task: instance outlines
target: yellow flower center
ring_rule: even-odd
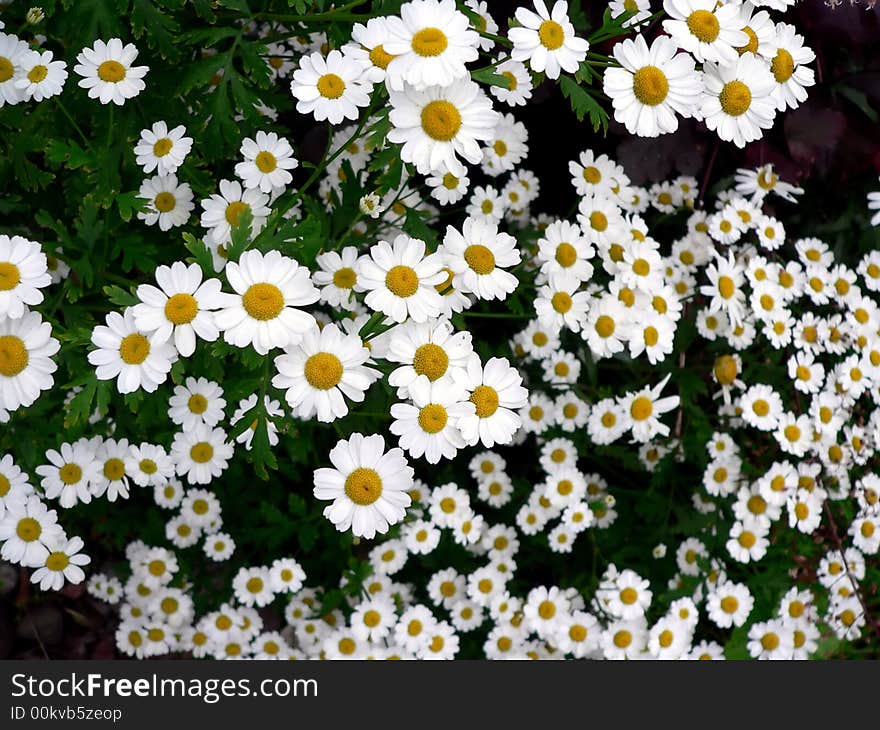
[[[542,22],[538,30],[539,39],[542,45],[549,50],[556,50],[563,45],[565,38],[564,31],[561,25],[555,21],[549,19]]]
[[[607,315],[601,315],[597,320],[595,324],[595,330],[599,336],[606,339],[615,333],[616,325],[614,319]]]
[[[0,291],[8,291],[13,289],[20,283],[21,279],[20,271],[16,265],[9,262],[0,262]]]
[[[156,157],[162,157],[168,154],[171,150],[173,146],[173,142],[170,138],[162,138],[156,141],[153,146],[153,152]]]
[[[649,106],[656,106],[662,103],[667,97],[669,90],[669,84],[666,75],[656,66],[648,65],[637,70],[633,76],[633,92],[640,103]]]
[[[594,211],[589,217],[590,224],[593,229],[599,232],[602,232],[606,230],[608,226],[608,220],[606,215],[600,211]]]
[[[200,415],[206,411],[208,406],[208,402],[204,395],[198,394],[193,394],[188,400],[188,409],[195,414]]]
[[[480,418],[489,418],[496,412],[499,406],[499,397],[497,391],[492,387],[485,385],[479,385],[473,392],[470,397],[470,401],[475,404],[476,415]]]
[[[343,364],[337,356],[331,353],[321,352],[309,357],[304,366],[304,374],[307,381],[312,387],[321,390],[328,390],[337,386],[343,377]]]
[[[493,253],[488,247],[478,244],[472,244],[467,247],[464,252],[464,258],[472,270],[479,275],[489,275],[495,268],[495,258]]]
[[[40,524],[36,519],[30,517],[26,517],[18,521],[16,528],[16,533],[19,539],[25,542],[32,542],[37,540],[40,536],[42,532],[42,528]]]
[[[556,292],[551,299],[551,305],[556,312],[563,314],[567,313],[571,308],[573,303],[570,295],[565,292]]]
[[[446,373],[449,361],[447,353],[438,345],[432,343],[428,343],[418,347],[414,355],[413,364],[414,369],[418,375],[426,375],[431,382],[435,381],[441,377]]]
[[[0,84],[9,80],[14,76],[14,66],[8,58],[0,56]]]
[[[369,59],[373,65],[384,70],[395,57],[385,51],[383,45],[379,44],[372,49],[369,53]]]
[[[412,50],[418,55],[424,57],[434,57],[439,55],[445,51],[448,46],[448,40],[443,31],[435,27],[426,27],[414,34],[411,43]]]
[[[48,74],[48,68],[44,65],[35,65],[27,74],[28,80],[32,83],[37,84],[43,81]]]
[[[346,87],[345,83],[342,78],[337,75],[332,73],[321,75],[317,82],[317,88],[322,97],[329,99],[337,99],[343,95]]]
[[[381,477],[374,469],[359,467],[350,473],[346,479],[344,486],[345,493],[350,500],[357,505],[364,506],[370,505],[380,498],[383,488]]]
[[[462,122],[461,114],[453,104],[444,100],[436,100],[428,103],[423,108],[420,115],[422,128],[429,137],[438,141],[447,142],[453,139],[461,128]]]
[[[745,113],[749,109],[752,99],[752,95],[748,86],[740,80],[734,80],[725,84],[719,96],[719,100],[723,111],[730,116],[739,116]]]
[[[213,458],[214,452],[213,446],[210,443],[202,441],[195,444],[191,447],[190,454],[191,459],[196,463],[203,464],[208,462]]]
[[[402,298],[407,298],[415,294],[418,289],[419,281],[417,274],[411,267],[403,265],[395,266],[387,273],[385,283],[387,288],[395,295]]]
[[[727,276],[720,276],[717,284],[720,295],[725,299],[729,299],[734,296],[736,290],[734,280]]]
[[[199,310],[198,305],[195,299],[191,294],[185,293],[179,293],[170,297],[165,304],[164,312],[166,317],[172,324],[177,325],[187,324],[193,321],[197,315]]]
[[[248,204],[241,201],[235,201],[228,204],[225,213],[225,217],[228,223],[232,226],[237,225],[240,217],[243,212],[251,208]]]
[[[176,206],[176,200],[173,194],[167,191],[163,191],[157,194],[153,202],[156,209],[159,213],[167,213],[173,210]]]
[[[553,618],[556,613],[556,606],[552,601],[546,600],[540,603],[538,609],[538,614],[542,619],[547,620]]]
[[[614,645],[618,648],[623,649],[627,648],[632,643],[632,634],[627,630],[619,630],[614,634],[613,641]]]
[[[771,63],[771,70],[777,82],[782,84],[788,81],[794,73],[795,64],[791,53],[783,48],[779,48]]]
[[[651,416],[653,412],[653,405],[650,399],[644,396],[639,396],[633,400],[630,410],[630,414],[635,421],[641,421],[645,420]]]
[[[757,54],[759,44],[759,40],[754,30],[750,26],[745,26],[742,30],[748,37],[748,41],[746,45],[735,48],[741,56],[742,55],[747,52]]]
[[[333,284],[340,289],[349,289],[353,288],[357,281],[357,276],[355,271],[349,267],[342,267],[333,273]]]
[[[255,164],[259,171],[265,174],[268,174],[274,171],[277,167],[277,160],[274,154],[267,151],[261,151],[256,155]]]
[[[139,463],[139,468],[142,472],[146,474],[151,475],[157,472],[158,468],[154,460],[148,459],[142,459]]]
[[[763,399],[758,399],[752,404],[752,409],[755,414],[760,417],[764,417],[768,415],[770,407],[767,401]]]
[[[507,153],[507,147],[506,143],[502,140],[496,140],[493,144],[493,149],[498,156],[501,157],[505,156]]]
[[[577,253],[575,248],[569,243],[563,242],[557,245],[555,255],[555,259],[559,265],[565,268],[572,267],[577,260]]]
[[[763,649],[769,651],[773,651],[778,647],[779,643],[779,637],[774,633],[766,633],[761,639],[761,644]]]
[[[45,565],[50,571],[61,572],[66,569],[70,562],[69,558],[64,552],[58,551],[50,554],[46,560]]]
[[[132,333],[124,338],[120,344],[119,351],[121,358],[126,364],[133,365],[140,365],[146,360],[150,352],[150,344],[147,338],[143,335],[139,333]]]
[[[126,69],[122,64],[114,60],[108,60],[100,64],[97,72],[100,79],[105,82],[112,83],[117,83],[123,80],[126,76]]]
[[[508,83],[508,90],[512,91],[516,89],[518,85],[518,81],[512,72],[508,71],[504,71],[500,74],[507,79]]]
[[[686,22],[689,30],[697,39],[703,43],[711,43],[716,40],[720,32],[720,25],[718,20],[712,12],[700,9],[691,13]]]
[[[125,469],[124,462],[117,458],[111,458],[106,461],[104,465],[103,472],[104,476],[111,481],[120,481],[125,475]]]
[[[252,318],[261,321],[266,321],[278,317],[284,307],[284,296],[278,287],[269,283],[257,283],[249,287],[242,298],[243,307]]]
[[[457,188],[460,182],[459,178],[452,174],[447,172],[444,175],[442,179],[442,183],[445,188],[449,190],[453,190]]]
[[[643,334],[643,339],[646,346],[651,347],[655,346],[659,340],[659,334],[656,328],[649,326],[644,329]]]
[[[11,378],[16,376],[27,368],[29,360],[29,356],[23,341],[19,337],[11,335],[0,336],[0,375]]]

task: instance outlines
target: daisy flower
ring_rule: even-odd
[[[88,353],[88,361],[96,367],[96,377],[101,380],[117,379],[117,390],[122,394],[132,393],[142,387],[147,392],[153,392],[165,381],[173,363],[177,358],[177,353],[172,344],[162,340],[156,333],[148,337],[137,329],[132,308],[126,308],[122,315],[112,311],[105,316],[106,325],[97,325],[92,332],[91,340],[97,349]]]
[[[319,422],[331,422],[348,414],[347,398],[357,403],[362,402],[369,387],[380,376],[377,371],[364,365],[370,358],[370,352],[357,334],[345,334],[334,324],[328,324],[320,329],[316,326],[305,332],[301,342],[286,349],[285,353],[275,358],[276,375],[272,379],[272,386],[286,391],[286,400],[294,415],[307,420],[315,415]]]
[[[454,373],[452,377],[470,392],[470,401],[475,405],[475,413],[460,418],[458,426],[467,444],[472,446],[480,442],[488,448],[509,443],[523,422],[516,412],[527,404],[528,392],[522,385],[522,376],[503,358],[490,358],[483,367],[478,356],[474,353],[469,360],[465,369]]]
[[[344,54],[356,61],[364,67],[364,74],[371,82],[376,83],[385,81],[388,67],[394,56],[386,51],[384,44],[390,39],[390,31],[387,17],[375,17],[368,20],[366,25],[355,23],[352,29],[351,36],[352,42],[345,45],[342,49]]]
[[[456,332],[449,319],[442,319],[437,322],[416,323],[411,321],[394,330],[385,359],[400,365],[388,375],[388,384],[398,389],[398,397],[408,398],[408,387],[422,375],[432,382],[451,377],[453,373],[465,368],[473,351],[472,334],[466,331]]]
[[[326,59],[319,53],[313,53],[301,59],[299,68],[294,72],[290,87],[291,93],[297,101],[296,108],[300,114],[313,114],[317,121],[327,121],[334,125],[339,124],[345,119],[356,120],[360,114],[359,108],[369,105],[369,94],[372,85],[360,64],[354,60],[346,57],[338,50],[331,50]]]
[[[504,199],[496,189],[490,185],[475,187],[473,194],[466,210],[467,215],[472,218],[476,218],[493,222],[497,224],[501,221],[504,215],[506,204]]]
[[[490,87],[490,92],[495,98],[509,106],[524,106],[532,96],[533,85],[531,76],[522,61],[515,61],[510,58],[498,64],[495,71],[497,75],[503,76],[507,81],[507,87],[495,86]]]
[[[238,181],[221,180],[219,184],[220,194],[214,193],[208,199],[200,201],[203,211],[199,224],[208,229],[206,242],[215,246],[229,244],[232,226],[237,225],[241,214],[248,209],[252,215],[251,237],[255,236],[262,228],[270,212],[268,205],[269,197],[256,189],[244,190]]]
[[[622,68],[609,67],[605,70],[603,85],[605,93],[612,99],[615,119],[626,126],[628,132],[644,137],[654,137],[675,131],[678,127],[677,114],[686,117],[693,117],[698,106],[703,88],[692,57],[685,53],[676,54],[677,46],[669,37],[658,37],[649,48],[643,36],[639,34],[634,40],[626,39],[614,46],[614,55]]]
[[[59,542],[63,542],[64,534],[61,526],[57,524],[57,516],[55,510],[49,510],[37,495],[31,495],[24,504],[10,506],[0,523],[0,541],[2,545],[0,552],[2,559],[27,567],[38,568],[44,566],[50,552],[47,546],[55,547]]]
[[[376,312],[381,312],[396,322],[403,323],[408,317],[417,322],[423,322],[439,316],[442,310],[442,298],[436,287],[447,279],[447,274],[443,271],[441,255],[427,254],[424,241],[400,234],[391,243],[380,241],[371,247],[369,258],[364,257],[361,263],[360,279],[367,293],[364,303]]]
[[[315,264],[320,268],[312,273],[312,279],[315,285],[319,287],[321,300],[334,307],[351,307],[354,301],[353,293],[365,291],[363,287],[358,280],[359,258],[358,248],[351,246],[346,246],[340,252],[330,251],[321,254],[316,257]]]
[[[218,279],[208,279],[202,282],[202,272],[198,264],[187,265],[178,261],[169,266],[156,267],[155,276],[159,288],[146,284],[138,285],[137,296],[140,302],[132,308],[136,328],[144,333],[155,334],[156,342],[166,342],[173,337],[175,347],[182,356],[189,357],[195,352],[196,336],[210,343],[218,338],[219,332],[214,320],[212,311],[222,306],[221,283]]]
[[[550,12],[543,0],[534,0],[534,6],[537,13],[522,7],[517,8],[515,15],[519,25],[508,30],[508,36],[512,43],[511,58],[516,61],[524,62],[528,60],[531,69],[536,72],[545,72],[548,78],[557,80],[562,70],[571,73],[575,73],[586,56],[589,46],[587,41],[576,36],[574,28],[567,15],[568,3],[564,0],[557,0]]]
[[[48,272],[46,256],[43,252],[40,244],[18,236],[0,235],[0,320],[4,317],[15,319],[21,318],[26,312],[25,305],[33,306],[43,302],[43,293],[39,290],[51,284],[51,276]]]
[[[593,275],[593,266],[589,263],[595,252],[592,246],[578,225],[560,220],[549,224],[538,242],[538,251],[535,258],[541,265],[541,271],[549,277],[562,272],[568,272],[581,281],[588,281]]]
[[[723,312],[735,326],[741,323],[746,313],[746,299],[743,287],[745,282],[745,271],[743,267],[737,264],[731,251],[726,259],[717,254],[715,262],[707,266],[705,270],[710,281],[709,285],[700,286],[700,293],[710,298],[709,312]]]
[[[138,219],[144,221],[146,225],[154,225],[158,223],[160,230],[167,231],[174,227],[178,227],[186,224],[194,207],[192,190],[188,183],[179,183],[175,174],[146,178],[140,186],[138,197],[146,201],[145,210],[137,213]]]
[[[317,301],[320,295],[313,285],[307,268],[273,250],[264,254],[256,250],[250,250],[241,255],[238,263],[230,262],[226,268],[227,278],[236,294],[224,294],[225,307],[215,314],[216,324],[223,333],[225,341],[237,347],[252,345],[259,354],[265,355],[272,349],[298,343],[305,332],[316,324],[315,318],[309,313],[297,308]]]
[[[658,435],[666,437],[669,433],[669,427],[659,421],[659,416],[673,410],[679,406],[680,400],[678,396],[670,396],[660,399],[660,393],[672,375],[668,373],[665,378],[653,388],[644,388],[637,392],[628,394],[621,402],[622,409],[628,414],[632,422],[631,428],[634,440],[644,443]]]
[[[84,48],[77,56],[77,64],[74,68],[75,72],[82,77],[78,84],[81,88],[87,88],[89,98],[97,98],[103,104],[113,103],[120,106],[128,99],[137,96],[145,87],[144,77],[150,69],[146,66],[131,66],[138,54],[137,48],[132,44],[123,45],[119,38],[112,38],[107,42],[96,40],[91,48]]]
[[[414,165],[419,173],[426,175],[450,172],[459,177],[466,172],[458,156],[473,164],[479,163],[483,158],[483,152],[478,143],[492,139],[500,115],[492,109],[491,101],[477,84],[466,77],[444,87],[432,86],[422,91],[407,84],[400,90],[392,89],[389,94],[391,129],[388,133],[388,141],[402,145],[400,152],[401,159]]]
[[[412,486],[414,473],[404,458],[401,449],[395,448],[385,452],[385,440],[379,435],[364,436],[356,432],[347,440],[340,440],[328,456],[334,468],[320,468],[314,471],[314,496],[320,500],[332,500],[332,504],[324,508],[324,515],[341,531],[352,530],[353,535],[371,539],[378,533],[385,534],[390,526],[402,520],[411,501],[407,491]]]
[[[383,49],[394,57],[385,69],[390,90],[400,90],[406,82],[420,91],[431,87],[445,87],[469,75],[465,64],[478,58],[479,34],[470,27],[469,19],[456,8],[455,0],[414,0],[401,6],[400,17],[392,16],[387,19],[389,36]]]
[[[129,453],[130,445],[126,439],[119,440],[108,439],[99,446],[96,457],[100,465],[97,477],[91,484],[92,493],[96,498],[106,494],[108,501],[113,502],[120,496],[124,499],[129,498],[128,479],[125,463]]]
[[[141,166],[144,172],[148,174],[156,170],[158,176],[163,176],[175,173],[191,150],[193,142],[192,138],[185,136],[186,132],[184,125],[180,125],[169,131],[167,125],[164,121],[154,122],[150,129],[145,129],[141,131],[139,140],[134,149],[137,164]]]
[[[691,53],[698,62],[716,62],[725,66],[735,64],[738,56],[737,48],[745,46],[749,43],[749,37],[742,29],[739,5],[732,3],[719,5],[715,0],[664,0],[663,9],[670,19],[663,21],[663,28],[682,49]]]
[[[233,445],[227,441],[227,434],[220,428],[212,428],[204,424],[198,424],[192,428],[175,434],[171,448],[171,456],[175,462],[177,473],[181,477],[186,476],[189,484],[208,484],[225,470],[234,450]]]
[[[162,446],[147,443],[143,443],[138,446],[129,446],[129,452],[125,460],[125,471],[137,485],[143,487],[164,485],[175,473],[174,464]]]
[[[34,100],[38,102],[60,94],[68,75],[67,66],[64,61],[54,60],[52,51],[32,51],[22,57],[20,61],[22,76],[15,81],[15,85],[22,95],[24,101]]]
[[[289,170],[295,169],[299,163],[293,156],[293,150],[289,142],[275,133],[258,131],[254,139],[246,138],[242,141],[240,152],[245,160],[236,164],[235,173],[243,182],[246,189],[258,188],[264,193],[282,190],[292,181],[293,177]]]
[[[564,326],[574,332],[580,331],[590,309],[592,298],[588,292],[580,290],[582,282],[573,274],[565,271],[552,274],[546,284],[538,288],[534,303],[535,311],[540,325],[552,332],[559,332]]]
[[[751,53],[742,55],[734,64],[723,66],[708,63],[704,65],[703,79],[706,90],[699,113],[710,130],[716,131],[722,140],[732,141],[739,147],[744,147],[746,143],[759,139],[762,135],[762,130],[772,127],[776,112],[776,102],[774,96],[775,81],[766,64]]]
[[[445,265],[456,275],[453,284],[463,292],[475,294],[478,299],[491,300],[496,299],[503,300],[519,285],[517,277],[505,270],[516,265],[521,261],[516,238],[500,231],[495,224],[467,217],[460,232],[451,226],[447,227],[441,250]]]
[[[401,403],[392,405],[390,413],[393,419],[389,431],[399,437],[400,446],[414,458],[424,456],[431,465],[437,463],[443,458],[450,459],[466,444],[457,426],[461,418],[475,415],[475,405],[468,398],[468,393],[461,384],[451,379],[439,380],[432,382],[425,376],[420,376],[408,386],[408,394],[413,404]]]
[[[617,298],[607,295],[592,303],[583,326],[580,332],[581,336],[588,344],[595,358],[606,358],[624,350],[626,342],[629,338],[629,326],[628,315],[624,306]]]
[[[442,205],[450,205],[455,203],[462,199],[467,192],[470,181],[466,175],[456,176],[449,172],[442,174],[436,174],[429,176],[426,180],[427,185],[431,188],[431,197],[437,200]]]
[[[773,93],[778,111],[784,111],[788,108],[795,109],[808,98],[806,87],[815,85],[815,75],[813,70],[804,65],[815,60],[816,54],[808,47],[804,45],[804,38],[796,30],[795,26],[785,23],[778,23],[775,28],[775,42],[776,52],[771,61],[771,71],[776,83]]]
[[[52,332],[51,325],[43,321],[38,312],[28,312],[19,319],[0,319],[0,410],[13,411],[21,407],[28,407],[36,401],[42,391],[51,389],[54,382],[53,374],[58,367],[51,358],[60,350],[60,343],[51,336]]]
[[[201,377],[197,379],[192,377],[187,377],[184,385],[176,385],[172,396],[169,401],[169,408],[168,415],[172,422],[181,426],[183,430],[189,430],[202,423],[212,427],[217,425],[224,417],[225,401],[222,388],[216,383]]]
[[[93,495],[92,486],[100,479],[101,462],[97,459],[93,445],[89,441],[81,440],[72,444],[64,443],[59,447],[59,451],[53,450],[46,451],[46,458],[50,464],[37,466],[36,473],[42,477],[41,483],[46,499],[58,499],[60,506],[67,509],[80,502],[85,504],[90,503]]]
[[[623,22],[622,27],[626,28],[635,26],[640,24],[651,15],[650,0],[612,0],[609,4],[609,9],[611,13],[611,17],[616,19],[625,14],[631,14],[633,15]]]
[[[23,63],[27,58],[30,52],[28,44],[16,36],[0,32],[0,109],[5,104],[15,105],[21,102],[24,97],[23,91],[18,84],[23,71]]]
[[[40,590],[44,591],[51,590],[58,591],[62,589],[66,582],[72,584],[80,584],[85,578],[85,574],[81,567],[87,565],[92,561],[90,557],[80,552],[84,546],[83,540],[77,536],[68,540],[62,539],[50,547],[51,551],[42,566],[35,570],[31,576],[31,582],[39,585]]]

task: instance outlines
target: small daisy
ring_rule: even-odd
[[[680,400],[678,396],[659,397],[660,393],[672,374],[668,374],[655,388],[645,388],[635,393],[628,394],[622,401],[621,405],[625,413],[628,413],[632,421],[631,429],[635,440],[644,443],[658,435],[666,437],[669,433],[669,427],[659,421],[658,416],[671,411],[679,406]]]
[[[215,246],[229,244],[232,226],[237,225],[243,212],[249,210],[252,216],[251,236],[255,236],[262,228],[270,211],[268,205],[269,197],[256,189],[243,189],[238,181],[221,180],[219,184],[219,194],[213,194],[207,199],[200,201],[203,211],[199,223],[208,230],[206,242]]]
[[[403,398],[408,397],[408,387],[422,375],[432,382],[451,377],[454,372],[464,369],[473,351],[472,334],[466,331],[456,332],[449,319],[442,319],[435,323],[431,322],[419,323],[411,322],[395,329],[389,345],[389,349],[385,359],[400,365],[388,375],[388,383],[398,389],[398,397]]]
[[[816,59],[816,54],[808,47],[804,45],[804,38],[796,30],[795,26],[785,23],[778,23],[775,28],[775,37],[774,44],[776,51],[771,60],[771,71],[776,83],[773,93],[778,111],[784,111],[788,108],[795,109],[808,98],[806,88],[815,85],[815,75],[813,70],[804,65]]]
[[[281,348],[300,342],[304,333],[317,324],[313,315],[297,308],[316,302],[320,296],[312,283],[308,269],[275,250],[263,254],[255,249],[243,253],[238,262],[230,262],[226,268],[227,278],[236,294],[224,294],[225,307],[215,314],[216,324],[223,333],[226,342],[237,347],[252,345],[259,354],[265,355],[275,347]]]
[[[100,480],[101,463],[97,458],[93,446],[87,441],[81,440],[72,444],[65,443],[60,446],[58,451],[50,450],[46,452],[46,459],[51,463],[37,466],[36,473],[42,477],[41,483],[46,499],[58,499],[60,506],[67,509],[80,502],[87,504],[91,501],[93,494],[91,487]]]
[[[469,360],[466,368],[452,375],[470,392],[470,401],[475,405],[475,414],[461,417],[458,426],[467,444],[475,445],[479,442],[488,448],[509,443],[522,423],[517,411],[527,404],[528,392],[521,384],[522,378],[518,371],[504,358],[489,358],[484,367],[475,353]]]
[[[293,177],[289,171],[298,167],[298,162],[293,156],[293,150],[289,142],[275,133],[258,131],[254,139],[246,138],[242,141],[240,152],[245,160],[236,164],[235,173],[243,182],[246,189],[258,188],[264,193],[282,190],[292,181]]]
[[[447,87],[457,80],[469,76],[465,64],[477,59],[479,38],[477,32],[470,28],[470,20],[457,9],[454,0],[414,0],[401,5],[399,17],[391,16],[387,19],[388,38],[384,44],[384,50],[393,56],[386,70],[389,87],[393,90],[402,88],[404,82],[420,90],[430,87]]]
[[[48,509],[36,495],[31,495],[25,503],[12,506],[0,521],[0,541],[2,545],[0,552],[2,559],[27,567],[38,568],[44,566],[50,552],[47,546],[55,547],[58,543],[63,541],[64,535],[62,528],[58,525],[56,511]]]
[[[402,145],[400,155],[402,161],[412,163],[420,174],[443,174],[448,171],[459,177],[466,171],[458,156],[473,164],[479,163],[483,158],[483,152],[478,143],[489,141],[492,137],[499,120],[499,113],[493,110],[491,101],[475,82],[466,77],[445,87],[431,86],[422,92],[407,84],[399,91],[391,90],[389,98],[391,109],[389,117],[393,128],[388,132],[388,141]]]
[[[520,263],[520,255],[515,237],[499,231],[495,224],[467,217],[460,232],[451,226],[447,227],[441,251],[445,264],[455,275],[453,284],[463,292],[475,294],[478,299],[491,300],[496,299],[503,300],[519,285],[517,277],[505,270]]]
[[[392,422],[388,431],[400,437],[400,446],[414,458],[424,457],[431,464],[438,463],[441,458],[451,459],[466,444],[457,425],[462,418],[475,415],[475,405],[468,398],[468,393],[462,385],[450,379],[432,382],[425,376],[420,376],[408,385],[408,393],[413,404],[398,403],[391,406]]]
[[[186,476],[189,484],[208,484],[225,470],[233,454],[234,446],[227,441],[227,434],[220,428],[212,428],[204,424],[198,424],[192,428],[175,434],[171,449],[171,455],[176,465],[177,474],[182,477]]]
[[[54,383],[53,373],[57,370],[57,365],[51,358],[58,353],[61,344],[51,336],[52,328],[48,322],[44,322],[38,312],[28,312],[19,319],[0,319],[0,411],[13,411],[21,407],[28,407],[36,401],[42,391],[50,389]]]
[[[435,174],[427,177],[426,182],[431,189],[431,197],[435,199],[442,205],[451,205],[456,203],[462,199],[467,192],[470,182],[469,178],[465,175],[456,176],[449,172],[442,174]]]
[[[356,432],[347,440],[340,440],[328,456],[334,468],[320,468],[314,471],[314,496],[320,500],[332,500],[332,504],[324,508],[324,515],[341,531],[352,530],[353,535],[372,539],[376,533],[384,534],[390,525],[402,520],[411,501],[407,491],[413,484],[413,471],[404,458],[402,450],[395,448],[385,452],[385,440],[379,435],[364,436]]]
[[[218,532],[211,535],[206,536],[203,545],[203,550],[207,557],[216,562],[221,562],[226,560],[231,557],[235,549],[235,543],[231,536],[225,533]]]
[[[298,345],[289,346],[284,353],[275,358],[276,375],[272,379],[272,386],[286,391],[286,399],[294,415],[306,419],[316,416],[318,421],[331,422],[348,414],[347,398],[357,403],[362,402],[369,387],[380,376],[377,371],[364,365],[370,358],[370,352],[357,334],[345,334],[334,324],[329,324],[320,329],[314,327],[306,332]]]
[[[85,574],[81,566],[88,565],[91,561],[90,557],[80,552],[85,545],[80,537],[74,537],[69,540],[65,539],[50,547],[51,551],[42,566],[35,570],[31,577],[31,582],[39,585],[40,589],[44,591],[51,590],[58,591],[62,589],[66,582],[74,585],[82,583],[85,578]]]
[[[580,331],[591,307],[592,297],[588,292],[580,290],[582,282],[573,274],[567,271],[551,274],[547,283],[538,288],[534,303],[535,311],[540,325],[552,332],[559,332],[564,326],[574,332]]]
[[[150,69],[146,66],[131,66],[138,54],[137,48],[132,44],[123,45],[119,38],[112,38],[106,43],[100,39],[95,41],[92,47],[84,48],[77,56],[77,64],[73,70],[82,77],[78,84],[82,88],[88,89],[88,97],[99,99],[102,104],[113,103],[120,106],[128,99],[136,96],[146,88],[143,78]]]
[[[224,418],[225,401],[222,388],[216,383],[201,377],[197,379],[188,376],[184,384],[175,386],[174,393],[170,399],[168,416],[173,422],[181,426],[183,430],[189,430],[201,423],[214,427]]]
[[[138,446],[130,446],[128,455],[125,460],[125,471],[137,485],[143,487],[165,485],[175,472],[174,464],[162,446],[147,443],[143,443]]]
[[[202,282],[202,272],[198,264],[187,265],[178,261],[169,266],[158,266],[154,273],[159,288],[146,284],[138,285],[137,296],[140,301],[132,310],[136,326],[139,331],[153,335],[157,343],[166,342],[173,337],[174,345],[182,357],[190,357],[195,350],[197,337],[211,343],[219,338],[219,331],[214,321],[213,311],[222,306],[221,283],[218,279],[208,279]]]
[[[101,380],[117,379],[117,390],[122,394],[130,393],[142,388],[147,392],[154,392],[166,379],[173,363],[178,356],[172,344],[161,340],[156,333],[148,337],[137,329],[132,308],[127,308],[122,315],[112,311],[105,316],[106,325],[98,325],[93,330],[91,340],[97,349],[88,353],[88,361],[96,367],[96,377]]]
[[[163,176],[175,173],[191,150],[193,142],[192,138],[186,136],[185,126],[180,125],[169,131],[167,125],[164,121],[154,122],[151,129],[145,129],[141,131],[139,140],[134,149],[137,164],[141,166],[144,172],[148,174],[156,170],[158,176]]]
[[[315,258],[315,264],[320,268],[312,273],[312,279],[315,285],[319,287],[321,300],[334,307],[352,307],[354,300],[353,294],[363,292],[364,288],[358,280],[359,258],[358,248],[349,245],[338,252],[332,251],[320,254]]]
[[[664,0],[663,8],[670,19],[663,21],[663,28],[682,49],[691,53],[698,62],[716,62],[725,66],[735,64],[738,57],[737,48],[748,45],[749,37],[742,29],[740,14],[740,6],[734,3],[720,5],[713,0]]]
[[[68,75],[67,66],[64,61],[57,60],[53,61],[53,53],[47,50],[42,51],[33,51],[23,56],[20,60],[22,76],[15,81],[15,86],[22,93],[24,101],[33,100],[38,102],[60,94]]]
[[[507,79],[507,87],[493,85],[490,89],[490,93],[500,101],[510,106],[524,106],[532,96],[533,85],[531,76],[528,70],[522,62],[508,59],[497,65],[495,73]]]
[[[352,58],[363,66],[365,75],[372,83],[379,83],[385,81],[388,67],[394,56],[386,51],[384,44],[389,40],[390,34],[388,21],[386,17],[375,17],[368,20],[366,25],[355,23],[351,32],[352,42],[345,45],[342,49],[346,56]]]
[[[365,303],[375,311],[383,313],[399,324],[409,318],[416,322],[424,322],[440,315],[442,308],[442,297],[435,287],[448,279],[442,268],[442,258],[437,254],[426,254],[424,241],[400,234],[390,243],[381,240],[370,248],[370,256],[361,262],[360,278],[367,293]]]
[[[146,201],[145,210],[137,212],[137,217],[148,225],[154,225],[158,223],[160,230],[167,231],[174,227],[178,227],[186,224],[194,207],[192,190],[188,183],[179,183],[176,175],[171,174],[164,176],[155,176],[144,180],[141,185],[137,196]]]
[[[589,46],[587,41],[576,36],[574,28],[568,17],[568,3],[564,0],[557,0],[550,12],[543,0],[534,0],[534,6],[537,13],[522,7],[517,8],[515,15],[519,25],[508,30],[508,36],[512,43],[511,59],[522,62],[528,60],[531,69],[536,72],[545,72],[548,78],[557,79],[563,70],[569,73],[575,73],[586,56]]]
[[[125,439],[117,441],[113,439],[108,439],[99,446],[96,454],[96,458],[100,466],[97,476],[91,483],[92,494],[96,497],[106,496],[109,502],[114,502],[121,496],[124,500],[129,498],[129,486],[126,462],[130,448],[129,442]]]
[[[232,584],[236,599],[244,606],[255,606],[262,607],[271,603],[274,598],[274,593],[272,589],[268,570],[263,567],[253,567],[249,568],[241,568],[233,579]]]
[[[325,59],[320,52],[301,57],[299,68],[294,72],[290,87],[291,93],[297,101],[296,108],[300,114],[313,114],[317,121],[327,121],[335,126],[345,119],[356,120],[360,113],[359,108],[369,105],[369,94],[372,84],[364,73],[363,67],[356,61],[346,57],[338,50],[332,50]]]
[[[624,124],[629,132],[644,137],[653,137],[675,131],[678,127],[677,113],[685,118],[694,116],[700,101],[703,88],[691,57],[686,53],[676,54],[677,46],[672,39],[662,36],[656,39],[649,48],[643,36],[639,34],[635,40],[626,39],[614,46],[614,55],[622,68],[606,68],[603,82],[605,93],[611,96],[615,119]]]

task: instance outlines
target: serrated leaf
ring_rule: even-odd
[[[136,304],[140,301],[133,293],[116,285],[103,286],[103,292],[111,303],[119,307],[128,307]]]

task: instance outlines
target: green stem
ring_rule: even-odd
[[[81,129],[73,117],[62,102],[59,95],[56,99],[58,107],[67,118],[75,130],[79,135],[86,147],[90,147],[90,142]]]
[[[480,36],[490,39],[499,44],[506,47],[512,47],[513,45],[511,41],[507,38],[499,35],[481,31]]]

